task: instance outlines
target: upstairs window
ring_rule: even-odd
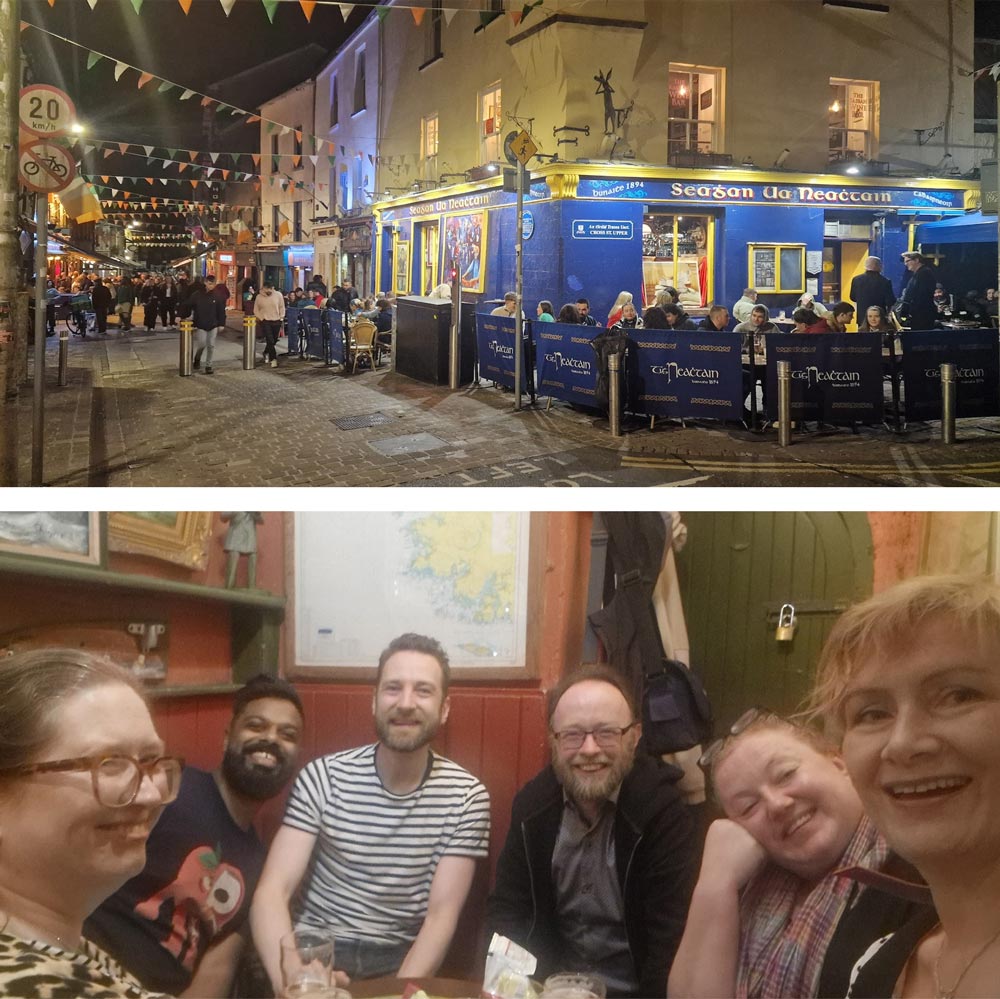
[[[425,26],[425,64],[429,63],[442,56],[442,33],[443,11],[442,0],[433,0]]]
[[[438,169],[438,152],[439,120],[437,114],[424,116],[421,120],[421,136],[420,140],[422,169],[422,175],[424,180],[436,180],[439,174]]]
[[[501,87],[498,83],[480,93],[479,112],[480,150],[480,163],[485,164],[500,161],[502,149],[501,142],[502,111],[501,106]]]
[[[366,78],[365,49],[361,47],[356,54],[353,113],[358,113],[366,108]]]
[[[835,78],[830,80],[830,93],[828,109],[829,127],[829,163],[852,160],[869,160],[875,157],[878,128],[878,84],[872,81],[848,80]]]
[[[330,79],[330,104],[329,108],[330,126],[331,130],[339,124],[339,108],[338,79],[337,74],[333,74]]]
[[[293,168],[298,169],[302,168],[303,142],[303,130],[301,123],[294,126],[293,131],[293,155],[299,159],[293,161]]]
[[[723,69],[717,68],[670,64],[668,82],[668,162],[672,155],[683,153],[708,153],[721,151],[722,100]]]

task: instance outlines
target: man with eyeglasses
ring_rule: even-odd
[[[591,666],[568,675],[548,694],[551,763],[515,796],[509,833],[498,862],[495,887],[488,906],[488,927],[518,942],[538,958],[537,979],[557,971],[590,971],[605,979],[608,996],[664,996],[669,969],[683,932],[699,851],[695,822],[675,785],[682,772],[647,755],[636,756],[640,727],[625,678],[609,667]]]
[[[167,806],[148,839],[146,868],[105,901],[85,923],[84,934],[113,956],[150,991],[190,997],[228,996],[243,944],[242,930],[248,918],[250,902],[265,859],[265,849],[252,825],[264,804],[279,794],[294,774],[303,731],[303,709],[298,694],[288,682],[261,673],[236,692],[220,767],[211,773],[189,767],[184,770],[177,799]]]

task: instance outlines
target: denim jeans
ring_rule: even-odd
[[[200,355],[203,350],[206,352],[205,363],[206,367],[212,367],[214,354],[215,344],[218,331],[218,327],[209,330],[197,329],[195,333],[196,354]]]
[[[345,971],[352,979],[374,978],[395,974],[413,944],[409,942],[394,944],[380,943],[352,938],[337,937],[335,941],[334,956],[334,964],[337,969]]]

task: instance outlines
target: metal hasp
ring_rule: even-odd
[[[775,637],[777,642],[791,642],[794,637],[796,629],[795,608],[792,604],[787,603],[781,606],[779,614]]]
[[[609,420],[612,437],[621,437],[620,404],[620,355],[612,352],[608,357],[609,387]]]
[[[179,344],[179,365],[178,372],[180,376],[191,376],[193,369],[193,321],[189,319],[184,319],[179,322],[180,335]]]
[[[243,338],[243,370],[254,370],[255,364],[255,345],[257,320],[255,316],[244,316],[243,325],[244,325]]]
[[[777,361],[778,416],[778,441],[780,447],[788,447],[791,441],[791,421],[790,417],[791,395],[791,361]]]
[[[956,384],[956,371],[954,363],[944,363],[940,367],[942,394],[942,443],[950,445],[955,443]]]
[[[580,132],[589,137],[590,133],[590,125],[581,127],[575,126],[569,126],[553,127],[553,137],[556,137],[560,132],[567,131],[571,131]]]

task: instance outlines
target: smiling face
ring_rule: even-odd
[[[882,317],[880,309],[877,307],[869,307],[866,312],[866,319],[869,326],[875,328],[879,327],[881,325]]]
[[[603,750],[589,734],[578,750],[564,750],[555,737],[550,737],[553,770],[566,792],[579,803],[605,800],[618,786],[632,767],[640,731],[638,725],[623,736],[617,747]],[[602,680],[587,679],[573,685],[562,695],[551,717],[550,726],[553,733],[572,729],[592,730],[604,727],[624,728],[634,722],[628,704],[623,696],[613,685]]]
[[[443,693],[443,671],[437,659],[428,653],[407,650],[394,653],[385,661],[377,689],[373,697],[373,711],[377,733],[382,744],[390,749],[400,752],[409,752],[420,749],[430,743],[447,719],[451,702]]]
[[[895,849],[928,876],[935,864],[1000,864],[1000,678],[996,638],[984,641],[941,618],[920,626],[909,645],[866,662],[849,683],[842,704],[844,758],[870,816]]]
[[[248,702],[231,723],[227,733],[221,770],[226,783],[238,793],[257,801],[267,800],[279,793],[295,771],[304,723],[296,706],[285,698],[263,697]]]
[[[17,779],[0,792],[0,880],[8,891],[39,904],[63,906],[58,912],[97,904],[146,866],[146,841],[162,810],[161,798],[149,779],[144,779],[132,804],[119,808],[104,807],[95,798],[90,771],[39,773]],[[128,686],[114,682],[81,690],[62,703],[50,714],[49,723],[53,736],[37,756],[37,763],[85,756],[125,754],[143,761],[155,759],[165,752],[143,700]]]
[[[622,308],[622,318],[630,321],[636,319],[637,315],[635,307],[632,303],[626,303]]]
[[[716,793],[728,817],[744,828],[759,842],[773,862],[807,879],[822,877],[838,863],[862,816],[862,806],[840,757],[824,755],[789,730],[770,728],[751,731],[737,739],[731,750],[716,764],[713,775]]]

